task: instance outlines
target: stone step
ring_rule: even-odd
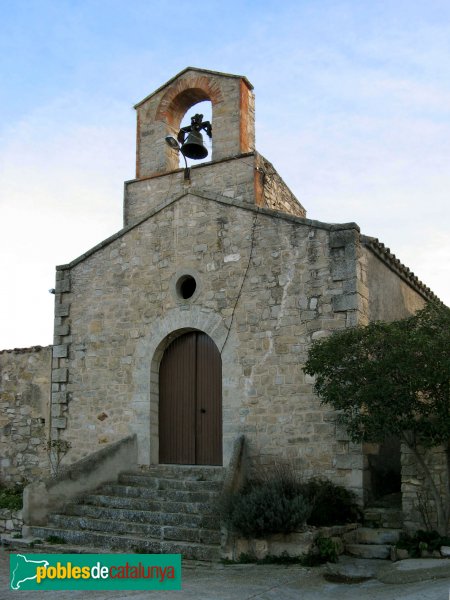
[[[50,516],[48,526],[63,529],[93,530],[119,534],[137,534],[146,535],[157,539],[161,539],[161,525],[157,524],[148,524],[119,520],[99,519],[91,517],[66,515],[64,514],[56,514]]]
[[[192,503],[169,501],[156,499],[154,500],[138,498],[121,497],[112,495],[95,494],[91,494],[83,497],[83,502],[87,504],[99,506],[130,509],[134,510],[157,511],[168,513],[177,513],[179,512],[193,514],[215,514],[215,509],[210,503],[202,502],[192,502]]]
[[[346,544],[345,549],[346,553],[351,555],[355,557],[367,559],[388,559],[390,556],[390,552],[391,546],[387,544]]]
[[[127,472],[122,475],[130,475],[148,477],[154,477],[164,479],[170,479],[200,481],[223,481],[226,471],[224,467],[216,466],[184,465],[156,465],[137,471]]]
[[[222,485],[222,480],[204,480],[188,479],[168,478],[156,477],[147,475],[124,473],[119,476],[119,484],[131,486],[146,487],[156,490],[169,490],[173,489],[178,490],[199,491],[220,492]]]
[[[217,497],[217,493],[210,491],[197,491],[173,489],[166,490],[156,489],[134,485],[127,485],[109,484],[101,487],[97,493],[104,495],[121,497],[126,498],[136,498],[165,501],[193,503],[202,502],[209,502],[214,501]]]
[[[193,528],[198,527],[214,530],[220,530],[220,525],[219,520],[216,515],[212,514],[208,515],[187,513],[166,513],[158,511],[135,510],[124,508],[115,508],[73,503],[66,506],[65,511],[66,515],[90,517],[96,519],[129,521],[144,524],[155,524],[159,525],[163,524],[175,526],[176,525]]]
[[[84,546],[93,546],[112,549],[119,549],[127,552],[166,554],[181,554],[186,559],[215,561],[219,560],[219,546],[200,543],[162,540],[134,535],[122,535],[106,533],[95,531],[81,531],[51,527],[30,527],[31,535],[42,540],[47,540],[51,535],[63,539],[66,543]]]
[[[376,528],[401,529],[403,526],[403,512],[399,509],[374,508],[366,508],[363,512],[363,524],[366,526]]]
[[[98,531],[121,535],[130,534],[144,535],[161,540],[176,540],[186,542],[191,542],[211,544],[220,544],[220,532],[201,528],[193,528],[156,524],[148,524],[119,520],[108,520],[89,517],[61,515],[51,515],[49,526],[64,529]]]
[[[216,508],[225,472],[222,467],[205,467],[174,465],[160,465],[141,471],[120,474],[118,483],[107,484],[67,505],[63,514],[51,515],[48,527],[33,527],[29,529],[33,536],[46,540],[50,536],[58,537],[75,546],[98,547],[113,550],[162,553],[181,553],[185,558],[197,560],[218,560],[221,532]]]
[[[385,528],[377,529],[361,527],[356,530],[356,541],[360,544],[373,544],[378,545],[391,544],[393,545],[397,543],[400,537],[401,529],[389,529]]]

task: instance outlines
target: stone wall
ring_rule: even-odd
[[[425,305],[425,294],[418,285],[414,285],[414,281],[407,281],[406,271],[403,267],[404,277],[399,276],[402,271],[399,266],[396,272],[388,259],[388,254],[383,261],[382,255],[375,254],[371,246],[364,246],[364,252],[367,263],[367,284],[369,292],[369,320],[392,321],[410,316]]]
[[[51,347],[36,346],[31,348],[0,351],[0,482],[8,484],[22,483],[35,480],[48,472],[48,458],[44,446],[46,438],[49,419],[50,381],[51,363]]]
[[[124,209],[124,226],[131,224],[143,218],[156,208],[188,192],[197,193],[207,190],[208,195],[216,193],[228,198],[236,199],[244,203],[254,204],[255,154],[248,154],[232,159],[198,165],[191,168],[191,182],[186,182],[183,177],[183,169],[165,175],[126,182],[125,186]]]
[[[410,531],[415,531],[419,529],[437,529],[437,516],[435,503],[423,471],[419,466],[411,450],[403,443],[401,456],[402,464],[402,505],[404,517],[404,528]],[[432,473],[434,481],[444,499],[445,491],[448,487],[448,479],[446,455],[443,447],[438,447],[427,450],[420,448],[425,463]]]
[[[261,206],[291,214],[301,217],[306,217],[306,211],[284,182],[270,162],[258,153],[255,153],[256,160],[255,163],[255,185],[256,203]]]
[[[355,258],[359,251],[359,232],[354,224],[334,226],[285,215],[222,197],[218,200],[189,194],[156,211],[150,218],[126,230],[69,265],[57,268],[56,329],[63,334],[55,339],[53,408],[61,412],[53,419],[54,433],[74,443],[67,460],[75,461],[106,444],[135,431],[138,435],[140,463],[158,463],[158,368],[165,346],[180,332],[195,328],[206,332],[214,341],[222,354],[224,461],[228,462],[234,440],[243,433],[248,438],[250,458],[269,463],[276,457],[290,458],[305,474],[320,474],[352,488],[360,490],[362,477],[361,448],[336,435],[335,415],[313,394],[313,382],[302,370],[311,341],[357,322],[364,302],[358,290]],[[176,281],[186,272],[197,279],[197,291],[189,301],[177,296]]]
[[[0,509],[0,534],[6,534],[14,536],[21,537],[23,523],[22,510],[15,511],[7,509]]]
[[[243,203],[268,208],[301,217],[306,217],[306,211],[289,189],[270,163],[257,152],[211,163],[201,164],[191,167],[191,180],[185,180],[182,169],[163,175],[125,182],[124,211],[124,227],[133,224],[144,218],[151,212],[188,192],[204,194],[206,189],[207,196],[215,195],[233,199]]]

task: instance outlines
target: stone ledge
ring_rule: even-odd
[[[292,557],[297,557],[308,553],[313,547],[316,541],[319,537],[335,539],[339,554],[344,551],[344,543],[342,538],[347,535],[359,526],[355,523],[345,525],[341,525],[318,528],[310,528],[302,532],[298,532],[290,534],[274,534],[261,539],[252,538],[248,539],[230,535],[226,547],[222,549],[222,558],[230,560],[238,560],[242,554],[247,554],[258,560],[266,558],[268,556],[280,556],[287,554]]]

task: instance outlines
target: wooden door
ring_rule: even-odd
[[[164,464],[189,464],[222,465],[222,391],[221,358],[218,350],[211,338],[202,332],[190,332],[177,338],[168,346],[161,361],[159,379],[159,463]]]

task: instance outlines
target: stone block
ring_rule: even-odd
[[[67,392],[63,392],[57,391],[59,392],[52,392],[52,403],[62,404],[66,404],[68,401],[68,394]]]
[[[359,558],[368,559],[388,559],[390,556],[390,545],[377,545],[355,544],[347,544],[346,548],[346,552],[351,555]]]
[[[350,310],[354,310],[358,308],[358,304],[359,296],[356,294],[347,294],[343,295],[335,296],[332,299],[332,305],[335,312],[340,312]]]
[[[236,540],[235,547],[235,559],[238,561],[241,555],[245,555],[249,553],[249,542],[247,539],[243,538],[239,538]]]
[[[336,456],[336,468],[341,469],[364,469],[365,459],[364,455],[345,454],[341,454]]]
[[[259,540],[253,540],[251,545],[252,547],[253,554],[255,558],[259,560],[263,559],[268,555],[269,545],[267,540],[261,540],[257,539]]]
[[[60,325],[56,325],[54,329],[54,332],[55,336],[65,336],[69,334],[70,332],[70,326],[67,324],[64,324]]]
[[[52,419],[52,427],[56,429],[65,429],[67,424],[67,419],[64,417],[60,417],[58,418]]]
[[[55,316],[58,317],[64,317],[69,315],[70,311],[70,304],[60,304],[55,306]]]
[[[68,346],[67,344],[63,344],[61,345],[57,345],[53,346],[53,357],[56,358],[66,358],[68,354]]]
[[[331,231],[330,233],[329,240],[330,248],[335,248],[344,247],[355,242],[356,236],[359,234],[353,229],[349,229],[345,230]]]
[[[52,374],[52,378],[53,382],[58,383],[63,383],[67,382],[68,378],[68,369],[66,368],[58,368],[53,370]]]
[[[51,410],[51,414],[52,418],[59,417],[63,416],[62,415],[62,405],[60,404],[53,404]]]
[[[55,290],[56,293],[65,293],[70,292],[71,287],[70,284],[70,279],[71,278],[67,277],[66,278],[59,280],[56,281]]]

